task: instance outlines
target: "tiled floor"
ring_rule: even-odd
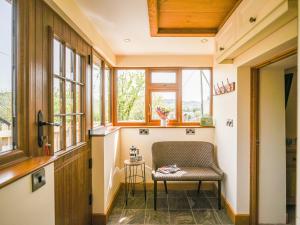
[[[120,191],[114,203],[114,207],[109,218],[109,224],[177,224],[232,224],[232,223],[226,214],[224,210],[217,210],[217,199],[214,193],[210,191],[202,191],[198,194],[196,190],[194,191],[189,190],[187,191],[174,191],[170,190],[168,195],[163,192],[158,192],[157,207],[157,211],[154,211],[153,206],[153,192],[148,192],[146,203],[145,202],[144,196],[142,191],[137,192],[134,197],[130,196],[128,202],[128,206],[125,205],[124,192]]]

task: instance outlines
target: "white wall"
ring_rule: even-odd
[[[96,136],[92,137],[91,145],[92,153],[93,164],[92,173],[92,189],[94,201],[93,202],[93,214],[106,214],[113,200],[115,194],[118,189],[120,184],[120,180],[119,176],[120,172],[120,132],[121,131],[117,130],[105,136]]]
[[[154,142],[163,141],[205,141],[209,142],[214,143],[214,128],[195,128],[195,135],[185,135],[185,128],[149,128],[149,135],[139,135],[139,128],[121,128],[121,164],[124,160],[129,158],[129,148],[133,145],[140,149],[140,152],[143,156],[146,161],[146,167],[147,183],[152,181],[151,176],[152,160],[152,156],[151,147]],[[122,175],[122,182],[124,182],[123,177]]]
[[[54,165],[53,163],[45,167],[46,183],[44,186],[32,193],[31,174],[26,176],[7,186],[1,189],[0,190],[0,224],[3,225],[54,225],[55,223],[54,189]]]
[[[259,115],[260,119],[259,130],[260,141],[259,158],[259,223],[266,224],[282,224],[286,222],[286,157],[285,134],[285,111],[284,88],[284,70],[279,68],[269,68],[267,67],[260,70],[260,82]]]

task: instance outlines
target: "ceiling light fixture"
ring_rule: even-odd
[[[205,39],[201,39],[201,43],[205,43],[208,42],[208,39],[204,38]]]
[[[131,39],[127,38],[123,40],[126,44],[127,43],[131,42]]]

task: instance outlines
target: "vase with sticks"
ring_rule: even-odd
[[[168,116],[170,112],[170,110],[164,107],[158,106],[156,109],[156,111],[158,115],[160,118],[160,126],[162,126],[166,127],[168,124]]]

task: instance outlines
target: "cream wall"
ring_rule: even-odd
[[[286,221],[286,157],[285,134],[285,111],[284,88],[284,70],[280,68],[269,68],[267,67],[260,70],[260,80],[259,115],[260,119],[259,130],[260,140],[259,163],[259,223],[264,224],[284,224]]]
[[[124,160],[129,158],[129,148],[133,145],[140,149],[140,152],[143,156],[146,161],[146,169],[147,183],[152,181],[151,175],[152,167],[152,155],[151,148],[153,143],[160,141],[205,141],[209,142],[214,143],[214,128],[195,128],[195,135],[185,135],[185,128],[149,128],[149,135],[139,135],[139,128],[121,128],[121,164]],[[124,182],[124,174],[122,174],[122,182]]]
[[[53,163],[45,167],[46,183],[44,186],[32,193],[31,174],[26,176],[7,186],[1,189],[0,190],[0,224],[3,225],[55,225],[55,216],[54,193],[54,165]]]
[[[92,179],[93,205],[93,214],[106,214],[113,200],[115,194],[119,187],[120,183],[120,151],[120,131],[118,130],[105,136],[96,136],[92,137],[91,145],[92,153],[93,164],[92,173]]]
[[[213,63],[213,56],[211,55],[135,55],[136,56],[132,55],[128,56],[117,56],[117,67],[212,67]]]

